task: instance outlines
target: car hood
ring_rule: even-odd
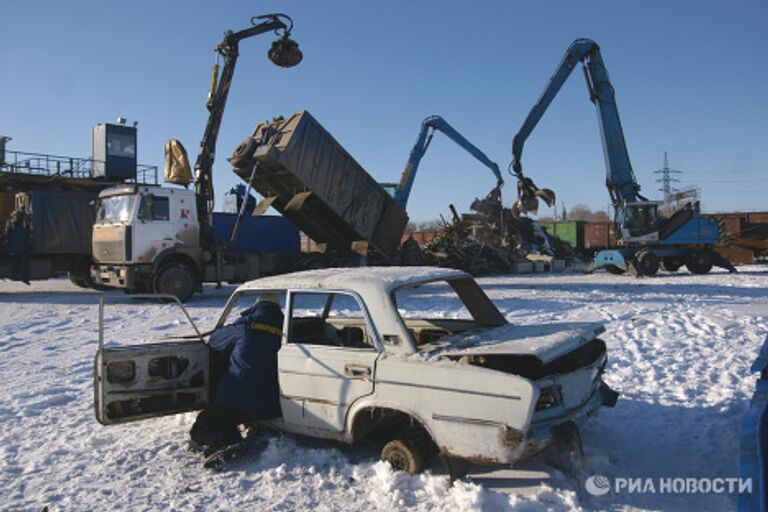
[[[422,347],[423,353],[429,358],[444,356],[483,355],[517,355],[534,356],[546,364],[565,355],[592,340],[606,329],[599,323],[572,322],[568,323],[537,325],[523,325],[509,324],[495,328],[480,330],[474,330],[452,336]]]

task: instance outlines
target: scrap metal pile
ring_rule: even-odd
[[[496,187],[484,199],[475,199],[470,207],[473,213],[459,215],[451,204],[452,222],[446,222],[445,234],[434,239],[420,249],[412,238],[405,242],[400,252],[400,264],[424,264],[461,269],[475,275],[505,274],[516,272],[517,264],[529,261],[527,255],[544,255],[559,259],[571,259],[574,255],[574,250],[569,244],[549,235],[540,227],[538,222],[527,217],[515,215],[512,209],[502,207],[500,188]]]

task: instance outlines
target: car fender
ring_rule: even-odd
[[[417,356],[405,357],[384,355],[377,363],[373,394],[361,399],[353,405],[347,420],[347,436],[352,436],[351,427],[356,414],[367,407],[384,407],[409,414],[422,424],[443,453],[472,460],[491,462],[507,462],[514,459],[516,451],[522,450],[523,440],[530,427],[535,404],[539,394],[538,387],[526,378],[486,368],[442,360],[425,360]]]

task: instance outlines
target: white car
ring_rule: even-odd
[[[602,404],[612,406],[618,397],[601,379],[606,362],[606,344],[597,337],[604,329],[600,323],[517,325],[509,323],[470,275],[460,271],[425,267],[391,267],[316,270],[258,279],[239,286],[225,306],[216,326],[225,325],[264,292],[279,293],[285,317],[278,360],[282,418],[258,423],[277,430],[353,443],[366,437],[383,443],[382,457],[399,469],[418,473],[431,449],[436,448],[454,477],[455,461],[511,464],[542,449],[559,433],[573,432],[579,422],[594,414]],[[99,349],[95,363],[95,406],[98,422],[107,425],[202,409],[209,401],[209,350],[203,333],[192,336],[169,339],[157,343]]]

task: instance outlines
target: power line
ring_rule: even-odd
[[[743,174],[751,174],[753,173],[768,174],[768,169],[729,169],[731,170],[717,171],[697,171],[693,174],[699,175],[700,174],[716,174],[720,175]]]
[[[740,179],[720,180],[696,180],[696,183],[719,183],[723,184],[734,183],[761,183],[768,182],[768,178],[747,179],[743,179],[739,178]]]

